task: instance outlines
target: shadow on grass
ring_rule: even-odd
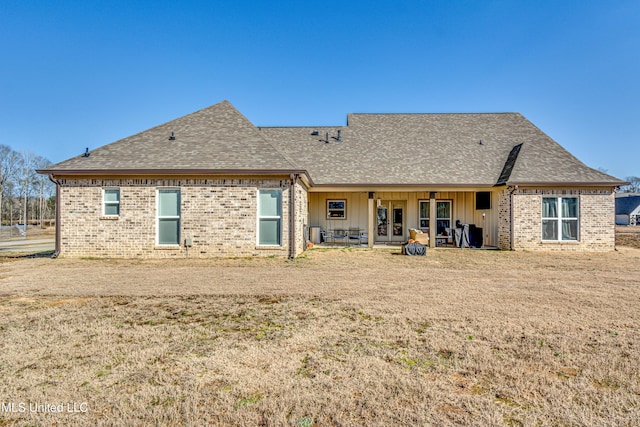
[[[0,258],[13,259],[20,259],[43,258],[50,258],[54,255],[55,251],[50,249],[49,251],[45,251],[33,253],[12,253],[4,254],[0,255]]]

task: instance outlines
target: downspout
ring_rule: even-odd
[[[52,256],[53,260],[59,256],[61,250],[60,245],[60,222],[61,224],[60,217],[60,185],[59,181],[54,178],[52,174],[49,174],[48,177],[56,186],[56,199],[55,238],[55,250]]]
[[[515,230],[514,219],[515,218],[513,208],[513,193],[518,189],[517,185],[516,185],[509,190],[509,200],[510,222],[510,250],[514,251],[514,234]]]
[[[289,243],[289,259],[294,259],[296,255],[296,250],[295,246],[296,242],[295,223],[296,202],[295,195],[295,185],[299,175],[291,173],[290,176],[291,181],[290,188],[290,211],[289,218],[290,222],[289,227],[290,230],[289,235],[290,240]]]

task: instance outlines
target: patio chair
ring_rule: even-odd
[[[321,242],[328,243],[329,243],[330,240],[333,240],[333,235],[326,230],[322,229],[320,230],[321,236]]]
[[[341,241],[346,244],[346,240],[348,235],[344,229],[327,230],[321,229],[321,233],[322,239],[325,243],[330,244],[335,244],[337,241]]]
[[[349,237],[348,231],[344,229],[334,229],[332,235],[334,245],[337,241],[342,241],[343,244],[346,245]]]
[[[357,241],[359,247],[361,244],[362,238],[362,234],[359,228],[349,228],[348,233],[348,239],[349,243]]]

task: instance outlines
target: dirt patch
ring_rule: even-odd
[[[640,417],[640,373],[637,368],[640,350],[640,249],[621,248],[618,252],[591,254],[557,254],[487,251],[429,250],[426,257],[403,257],[388,251],[357,249],[313,250],[296,260],[268,259],[140,261],[109,260],[25,259],[5,261],[0,282],[0,370],[3,401],[86,404],[87,413],[1,413],[0,423],[78,425],[151,425],[585,425],[633,425]]]

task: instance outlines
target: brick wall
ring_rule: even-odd
[[[499,205],[500,212],[499,227],[499,249],[510,249],[512,243],[515,250],[576,251],[607,251],[615,249],[615,203],[614,194],[611,189],[585,188],[555,188],[551,189],[537,188],[524,188],[513,190],[512,202],[510,204],[509,189],[505,190],[500,194]],[[579,240],[554,242],[542,241],[542,197],[579,197]],[[513,210],[513,235],[510,235],[511,225],[511,210]]]
[[[295,199],[296,207],[295,220],[296,218],[295,231],[296,240],[295,249],[295,256],[300,255],[306,248],[308,228],[309,223],[308,214],[309,216],[308,207],[308,194],[305,187],[299,182],[297,182],[295,188],[296,192]]]
[[[290,181],[287,176],[281,179],[252,177],[227,179],[198,179],[134,178],[112,179],[61,179],[60,198],[61,207],[60,230],[61,256],[70,257],[161,258],[247,256],[289,256],[289,243]],[[257,207],[258,189],[282,188],[282,247],[258,247],[257,242]],[[163,188],[176,188],[181,190],[180,246],[163,247],[156,244],[156,205],[157,190]],[[304,250],[304,225],[307,221],[306,190],[302,184],[296,183],[296,255]],[[103,188],[120,188],[120,215],[116,218],[103,216]],[[184,239],[192,239],[193,247],[185,248]]]
[[[498,248],[502,250],[511,250],[511,212],[510,195],[511,189],[507,188],[500,192],[498,198]]]

